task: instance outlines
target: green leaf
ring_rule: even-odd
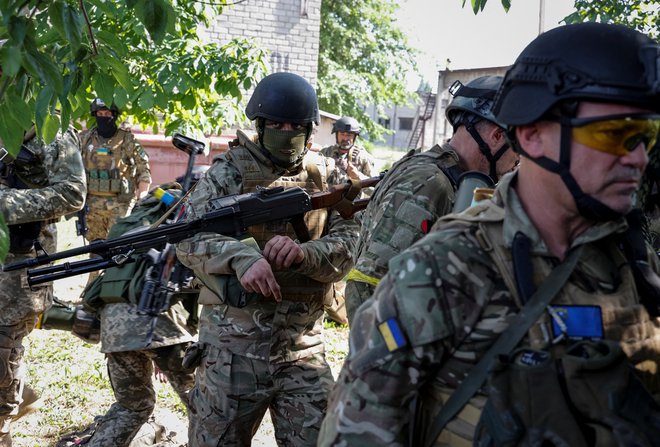
[[[58,33],[63,39],[67,39],[67,35],[63,18],[63,11],[65,4],[58,2],[53,2],[48,9],[49,18],[52,25]]]
[[[126,65],[119,60],[113,57],[108,57],[104,59],[112,68],[112,73],[118,82],[125,90],[129,91],[133,91],[133,85],[132,81],[131,76]]]
[[[110,47],[113,51],[117,53],[117,56],[121,57],[127,54],[128,50],[125,44],[118,38],[116,34],[106,30],[100,30],[94,34],[99,41],[104,43]]]
[[[82,19],[78,12],[65,3],[61,12],[61,15],[64,26],[67,41],[68,41],[71,46],[72,52],[74,54],[81,45],[82,37]]]
[[[15,46],[11,46],[5,45],[0,50],[0,58],[2,66],[3,73],[7,76],[15,76],[18,72],[21,66],[22,62],[22,57],[21,52],[19,48]]]
[[[114,99],[115,103],[120,110],[123,110],[129,102],[129,96],[125,89],[120,86],[116,86],[114,92]]]
[[[99,73],[93,81],[94,88],[96,93],[96,96],[101,98],[106,104],[111,104],[113,99],[113,94],[115,86],[114,80],[111,76],[106,73]]]
[[[142,108],[146,110],[150,109],[152,108],[154,104],[154,100],[152,91],[148,89],[145,89],[142,93],[138,99],[138,105]]]
[[[138,14],[142,22],[155,43],[160,44],[165,36],[167,29],[169,17],[168,14],[169,12],[162,0],[144,0]]]
[[[46,118],[50,113],[50,104],[53,98],[54,94],[53,89],[49,86],[45,86],[39,93],[37,97],[35,108],[35,124],[39,133],[43,138],[43,129]]]
[[[0,108],[0,138],[8,151],[15,156],[18,152],[23,141],[23,129],[11,113],[8,104],[4,104],[2,108]]]
[[[22,44],[24,40],[27,33],[27,19],[24,17],[15,16],[11,16],[8,26],[8,31],[11,38],[16,44]]]
[[[7,111],[19,125],[21,129],[26,129],[32,126],[32,113],[28,104],[21,98],[20,98],[16,92],[7,93],[7,103],[9,107]]]
[[[46,144],[49,144],[54,141],[61,126],[60,119],[58,115],[54,114],[47,114],[43,125],[42,136],[43,139]]]
[[[24,67],[32,74],[38,76],[43,83],[52,87],[57,93],[61,93],[63,89],[63,79],[61,71],[56,65],[56,61],[35,49],[29,49],[24,56]]]
[[[4,262],[4,260],[9,250],[9,231],[7,226],[4,220],[2,213],[0,213],[0,263]]]

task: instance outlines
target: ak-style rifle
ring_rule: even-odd
[[[285,220],[291,222],[299,240],[303,242],[309,240],[309,234],[303,220],[304,214],[314,209],[329,208],[336,209],[345,218],[351,218],[355,212],[365,208],[367,200],[363,199],[353,202],[361,188],[375,186],[383,175],[360,181],[352,181],[332,187],[328,190],[310,195],[303,188],[295,187],[286,189],[282,187],[262,188],[253,193],[231,195],[212,199],[209,203],[209,211],[199,218],[160,226],[156,228],[133,232],[113,239],[92,241],[88,245],[50,254],[41,249],[41,255],[3,266],[3,271],[11,271],[48,264],[54,261],[85,254],[94,253],[98,258],[60,264],[27,271],[28,284],[35,285],[76,275],[117,266],[134,261],[131,255],[138,250],[163,247],[167,243],[171,244],[179,242],[201,232],[210,232],[240,238],[250,226],[268,222]]]

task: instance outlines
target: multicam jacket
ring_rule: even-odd
[[[511,259],[495,261],[491,243],[499,244],[509,253],[514,234],[522,231],[531,241],[531,261],[533,265],[533,282],[536,288],[559,262],[549,251],[524,210],[511,184],[516,174],[510,174],[501,180],[495,198],[457,215],[446,216],[432,232],[400,255],[391,260],[389,272],[380,283],[373,297],[358,310],[350,336],[350,352],[332,394],[318,445],[403,445],[407,443],[411,422],[409,404],[416,397],[437,409],[506,328],[508,319],[520,310],[516,295],[508,284]],[[604,338],[620,342],[631,363],[635,365],[652,393],[660,392],[660,321],[651,318],[642,305],[629,267],[615,241],[627,226],[622,219],[592,226],[576,238],[571,247],[584,246],[571,277],[552,301],[553,305],[597,306],[602,316]],[[440,438],[440,445],[471,444],[472,434],[485,397],[477,395],[458,417],[448,424]],[[530,330],[522,345],[534,348],[549,341],[551,320],[547,313]],[[484,225],[494,225],[495,240],[484,239]],[[655,271],[659,271],[657,256],[651,255],[650,260]]]
[[[357,224],[324,210],[322,214],[310,213],[306,217],[310,233],[322,236],[300,245],[305,255],[302,264],[283,272],[275,272],[282,289],[283,300],[279,303],[265,297],[242,308],[231,306],[204,286],[200,293],[200,303],[205,304],[200,320],[199,341],[227,349],[235,354],[275,362],[290,362],[323,351],[321,335],[324,297],[330,290],[332,283],[342,278],[352,266],[351,254],[357,235]],[[259,147],[245,134],[238,131],[238,145],[218,158],[198,184],[188,201],[187,210],[189,218],[200,217],[206,210],[208,201],[215,197],[252,191],[258,182],[265,187],[273,185],[306,185],[306,189],[313,191],[327,187],[317,184],[309,170],[312,164],[320,171],[320,178],[325,178],[324,172],[333,161],[309,152],[300,167],[288,172],[273,165]],[[198,272],[208,275],[235,275],[240,279],[253,263],[262,258],[260,251],[233,238],[214,234],[202,234],[177,244],[177,255],[181,262]],[[262,239],[266,234],[291,234],[290,225],[275,222],[270,225],[248,229],[263,250]],[[304,285],[297,289],[290,278],[298,274]],[[308,290],[309,300],[300,294],[301,290]],[[256,174],[265,176],[260,182],[256,180]],[[322,229],[312,227],[326,221]],[[312,214],[318,217],[307,218]]]
[[[355,144],[348,152],[343,153],[337,144],[323,148],[320,152],[320,154],[335,160],[335,169],[329,174],[329,183],[334,184],[343,183],[349,179],[347,172],[348,160],[349,154],[351,157],[350,162],[356,167],[359,172],[369,177],[373,176],[374,166],[374,161],[371,155],[365,149]]]
[[[393,166],[378,185],[362,217],[362,225],[355,255],[356,261],[355,269],[367,276],[377,279],[381,278],[387,273],[389,260],[411,245],[425,234],[424,224],[429,230],[437,219],[451,211],[454,198],[454,187],[452,181],[441,168],[458,167],[458,156],[448,143],[441,147],[436,145],[428,151],[407,155]]]

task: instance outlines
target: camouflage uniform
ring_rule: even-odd
[[[423,225],[427,225],[426,232],[437,219],[451,211],[454,199],[454,181],[447,176],[447,169],[458,170],[458,156],[450,144],[446,144],[441,147],[437,145],[425,152],[408,154],[394,165],[377,186],[368,206],[362,216],[362,226],[355,254],[356,264],[354,270],[348,274],[346,290],[346,304],[349,322],[353,320],[357,308],[372,295],[378,281],[387,273],[389,260],[411,245],[424,235]]]
[[[332,184],[343,183],[349,179],[347,172],[348,162],[348,156],[351,155],[351,162],[357,169],[361,173],[369,177],[373,176],[374,165],[374,161],[371,155],[362,147],[355,145],[347,151],[342,152],[339,146],[335,144],[324,148],[319,152],[325,156],[335,160],[335,169],[330,175],[328,181]]]
[[[486,201],[460,215],[450,215],[440,221],[433,232],[390,262],[390,270],[377,289],[373,299],[359,309],[350,337],[350,353],[331,396],[326,418],[323,424],[319,445],[402,445],[407,444],[411,422],[409,404],[416,396],[424,402],[427,409],[436,410],[507,326],[507,320],[519,310],[518,293],[512,292],[510,259],[496,262],[495,253],[509,253],[513,235],[520,231],[530,237],[534,284],[536,288],[559,262],[549,251],[526,214],[511,184],[514,174],[502,178],[494,201]],[[660,363],[660,335],[658,319],[652,319],[641,304],[631,273],[616,242],[627,224],[621,219],[593,225],[573,242],[573,247],[582,245],[584,249],[573,273],[552,304],[596,305],[602,312],[604,338],[620,341],[625,352],[654,393],[660,392],[660,384],[657,373]],[[471,445],[474,427],[486,398],[479,393],[445,429],[439,439],[439,445]],[[547,312],[530,330],[522,344],[537,349],[541,343],[547,343],[551,320]],[[401,330],[403,338],[388,347],[384,322]],[[654,270],[658,271],[657,257],[651,255]],[[496,235],[485,239],[484,234]]]
[[[114,302],[105,304],[98,313],[101,323],[101,351],[106,354],[108,371],[116,401],[94,427],[94,432],[87,446],[128,446],[141,428],[148,420],[155,407],[156,396],[153,384],[154,362],[166,377],[187,408],[188,394],[194,383],[194,368],[186,368],[181,364],[186,349],[196,337],[194,321],[179,300],[166,311],[158,315],[156,321],[147,315],[138,314],[135,305],[128,302]],[[154,207],[163,206],[157,198],[149,196],[142,199],[127,223],[124,219],[111,229],[110,238],[115,237],[124,232],[141,217],[139,210],[153,211]]]
[[[371,178],[374,168],[374,161],[370,154],[362,147],[355,145],[348,151],[343,152],[337,144],[323,148],[320,153],[325,156],[335,160],[335,168],[330,175],[328,180],[330,184],[339,184],[350,180],[347,171],[348,155],[352,158],[351,162],[357,169],[361,173]],[[345,301],[345,294],[346,282],[342,280],[333,284],[333,290],[334,299],[330,306],[326,306],[326,311],[331,319],[339,323],[344,324],[348,323]],[[373,187],[363,193],[371,195]]]
[[[9,187],[3,174],[0,180],[0,211],[9,225],[42,222],[39,238],[46,249],[54,249],[56,244],[54,220],[66,214],[79,210],[83,205],[86,192],[86,185],[77,134],[70,130],[56,138],[50,145],[44,145],[35,137],[24,144],[34,155],[28,163],[17,162],[5,164],[5,169],[14,169],[26,189],[16,189]],[[23,381],[23,339],[34,327],[38,315],[46,310],[52,303],[52,284],[41,285],[30,289],[25,281],[25,271],[0,272],[0,298],[4,310],[0,314],[0,445],[11,445],[8,433],[12,415],[17,414]],[[11,263],[36,256],[34,249],[28,247],[24,250],[11,249],[4,262]]]
[[[153,384],[153,362],[166,376],[168,381],[187,407],[188,395],[194,384],[194,368],[186,368],[181,364],[186,349],[193,340],[194,329],[189,326],[185,318],[187,314],[180,303],[175,304],[166,313],[160,314],[154,327],[153,340],[148,349],[145,348],[145,341],[152,323],[150,316],[137,314],[135,305],[127,303],[106,304],[100,312],[101,328],[101,351],[106,353],[109,375],[116,401],[99,422],[92,437],[87,445],[120,447],[129,445],[143,424],[147,422],[155,407],[156,396]]]
[[[193,446],[248,445],[266,411],[270,408],[278,445],[315,445],[333,378],[325,360],[322,336],[322,321],[324,301],[329,295],[332,283],[343,277],[351,266],[351,253],[357,234],[357,225],[325,210],[306,213],[305,220],[313,240],[300,244],[305,256],[302,263],[285,271],[276,271],[275,276],[281,287],[283,299],[280,303],[266,297],[241,308],[229,306],[224,299],[203,287],[198,302],[203,305],[200,321],[196,384],[190,395],[190,416],[189,441]],[[301,186],[311,192],[325,188],[327,168],[333,162],[310,151],[299,167],[286,172],[272,164],[251,139],[239,131],[237,145],[218,158],[190,196],[188,208],[191,218],[204,214],[209,198],[253,191],[259,186]],[[177,257],[200,275],[235,275],[239,278],[262,256],[257,250],[232,238],[206,233],[177,245]],[[248,232],[262,247],[266,240],[278,233],[296,237],[286,222],[249,227]]]
[[[99,135],[96,126],[82,133],[80,139],[83,158],[89,186],[86,204],[89,208],[87,219],[89,230],[86,236],[86,240],[106,239],[109,231],[117,218],[126,216],[135,204],[137,187],[140,182],[151,183],[151,179],[148,155],[128,129],[119,129],[111,138],[105,138]]]

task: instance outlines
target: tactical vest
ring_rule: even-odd
[[[131,154],[125,154],[126,140],[131,133],[121,128],[110,138],[106,140],[99,136],[96,129],[90,129],[82,142],[82,157],[87,179],[88,193],[97,196],[121,196],[129,201],[133,198],[134,188],[135,163]]]
[[[657,335],[656,324],[641,303],[632,272],[614,237],[609,237],[592,244],[587,244],[570,281],[565,284],[561,292],[552,302],[552,306],[571,305],[598,305],[602,311],[603,340],[621,340],[620,345],[630,361],[646,380],[646,385],[656,393],[660,390],[657,374],[658,363],[648,359],[650,353],[660,353],[660,339]],[[483,201],[462,214],[450,216],[454,222],[463,222],[467,225],[478,225],[477,236],[480,241],[482,249],[489,253],[517,306],[522,307],[518,294],[512,264],[511,250],[505,245],[502,228],[504,209],[493,201]],[[423,424],[430,423],[462,377],[466,376],[474,364],[474,359],[480,358],[489,347],[473,341],[457,347],[451,356],[443,365],[428,390],[420,393],[422,414],[419,420]],[[469,404],[445,427],[435,445],[448,446],[472,445],[472,437],[487,399],[484,395],[474,395]],[[618,276],[617,287],[613,287],[610,293],[599,291],[587,292],[575,284],[575,278],[594,272],[593,268],[607,268],[606,262],[617,271],[611,271]],[[547,311],[529,331],[522,345],[535,350],[545,349],[551,344],[552,318]],[[549,274],[553,267],[538,257],[532,257],[534,277],[534,284],[538,286]],[[560,344],[549,350],[556,355],[560,355],[567,345]],[[610,256],[602,256],[603,248]]]
[[[241,174],[243,193],[255,192],[258,187],[274,187],[281,186],[287,188],[298,186],[310,193],[320,192],[327,189],[327,166],[325,158],[311,152],[306,155],[303,162],[305,168],[295,175],[282,177],[268,166],[258,162],[247,147],[240,145],[231,148],[225,155],[238,169]],[[304,275],[290,271],[275,271],[275,277],[283,292],[284,299],[291,301],[319,301],[328,299],[332,285],[316,281]],[[248,228],[248,234],[255,239],[262,250],[267,242],[277,235],[283,235],[295,240],[297,237],[290,223],[282,221],[255,225]],[[308,211],[304,216],[304,220],[312,240],[320,238],[326,226],[328,213],[325,209]]]
[[[446,146],[441,149],[436,146],[427,152],[410,151],[388,171],[384,178],[376,187],[371,199],[372,204],[370,204],[363,218],[362,228],[370,228],[373,217],[373,207],[382,205],[383,196],[390,190],[391,185],[400,181],[400,179],[408,177],[410,172],[418,169],[421,164],[432,164],[442,171],[449,180],[455,192],[458,179],[462,171],[458,165],[458,156]],[[360,273],[379,281],[387,273],[389,260],[400,253],[393,246],[377,243],[372,240],[370,231],[362,231],[359,236],[355,251],[358,257],[356,268]],[[418,208],[410,213],[418,214],[422,216],[429,213]],[[411,240],[406,244],[401,244],[407,247],[417,240]],[[432,226],[434,222],[428,222],[428,229]],[[417,227],[414,231],[421,231]],[[415,190],[409,193],[414,194]]]

